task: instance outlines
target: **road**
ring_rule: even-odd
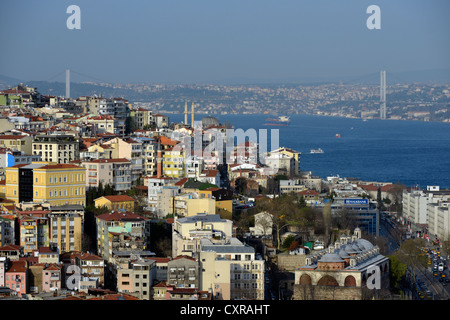
[[[416,267],[408,266],[409,275],[406,277],[411,280],[411,285],[412,291],[410,293],[413,299],[427,299],[426,293],[428,290],[430,295],[429,299],[438,300],[446,300],[450,299],[450,283],[440,282],[439,279],[443,273],[446,279],[450,279],[448,269],[447,267],[441,274],[439,271],[435,277],[433,269],[434,261],[426,268],[420,266]],[[386,238],[388,242],[387,247],[387,255],[393,254],[399,247],[401,243],[401,236],[398,231],[399,227],[396,222],[391,220],[388,215],[382,213],[382,217],[380,225],[380,235]],[[440,258],[436,256],[436,263],[441,262]],[[431,253],[429,257],[434,258],[434,253]],[[448,266],[448,261],[445,261],[444,265]]]

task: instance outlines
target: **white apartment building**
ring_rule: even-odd
[[[176,218],[173,224],[172,245],[172,257],[184,255],[191,256],[196,256],[200,250],[200,240],[204,238],[213,239],[216,241],[225,241],[232,237],[233,226],[232,220],[223,219],[217,214],[212,214],[200,213],[195,216]]]
[[[235,300],[239,299],[264,300],[264,260],[256,258],[255,251],[253,247],[244,244],[235,238],[231,238],[227,241],[223,242],[215,242],[211,239],[201,239],[201,250],[199,254],[201,273],[200,289],[212,293],[215,300]]]
[[[437,203],[446,197],[450,196],[450,191],[440,191],[439,187],[433,186],[428,186],[427,190],[413,189],[405,189],[403,192],[403,214],[404,218],[413,223],[418,224],[428,224],[428,220],[427,209],[428,204]]]
[[[438,237],[442,241],[450,241],[450,208],[449,210],[450,202],[450,197],[447,201],[441,201],[437,203],[431,203],[427,205],[428,225],[428,230],[430,235],[434,235]]]

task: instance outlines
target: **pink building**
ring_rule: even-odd
[[[22,260],[18,261],[12,261],[8,269],[5,273],[5,286],[16,292],[21,296],[27,293],[28,283],[27,271],[28,267],[27,262]]]
[[[42,291],[45,292],[52,292],[56,290],[61,290],[62,278],[62,266],[57,264],[49,264],[42,272]]]

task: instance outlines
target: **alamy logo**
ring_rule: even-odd
[[[366,24],[367,28],[371,30],[376,29],[381,29],[381,11],[379,6],[375,5],[370,5],[367,9],[366,13],[372,15],[367,19]]]
[[[368,276],[367,281],[367,288],[370,289],[381,289],[381,272],[379,267],[375,265],[372,265],[368,267],[367,272]]]
[[[66,282],[66,285],[67,289],[71,290],[75,290],[75,291],[79,289],[79,285],[81,278],[81,270],[78,266],[74,265],[69,265],[66,270],[66,274],[72,274],[67,278]]]
[[[79,6],[75,5],[69,5],[71,6],[67,7],[66,13],[71,15],[67,18],[66,25],[69,30],[77,29],[81,29],[81,10]]]

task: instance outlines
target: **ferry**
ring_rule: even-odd
[[[311,149],[310,152],[312,154],[321,154],[325,152],[320,148],[316,149]]]
[[[269,118],[265,120],[267,121],[276,122],[289,123],[290,121],[290,117],[288,116],[280,116],[277,118]]]

